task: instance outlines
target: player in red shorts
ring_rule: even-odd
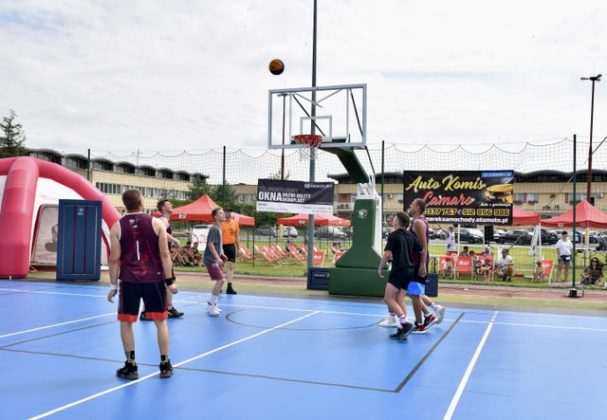
[[[210,227],[207,238],[207,244],[204,253],[203,261],[211,278],[216,283],[212,289],[210,299],[207,304],[207,309],[210,316],[219,316],[222,310],[218,307],[217,302],[219,296],[224,282],[224,273],[222,269],[225,261],[227,258],[223,253],[221,224],[225,219],[224,209],[217,207],[212,212],[212,217],[214,218],[215,224]]]
[[[135,345],[132,324],[137,321],[141,298],[144,302],[147,317],[154,321],[157,329],[160,354],[160,378],[172,377],[173,369],[169,357],[169,337],[167,321],[167,286],[172,293],[177,293],[175,278],[172,274],[172,264],[168,244],[166,228],[162,222],[143,212],[143,198],[138,190],[133,189],[123,192],[122,199],[128,213],[111,228],[110,237],[111,246],[109,268],[111,287],[107,297],[111,303],[118,292],[118,279],[120,279],[120,293],[118,309],[118,317],[123,348],[127,359],[123,368],[117,370],[117,377],[133,380],[138,379],[138,370],[135,360]]]

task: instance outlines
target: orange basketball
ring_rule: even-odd
[[[285,67],[283,62],[279,59],[273,59],[269,64],[269,70],[272,74],[277,75],[279,75],[283,73]]]

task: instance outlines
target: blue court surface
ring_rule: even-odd
[[[176,371],[171,379],[159,379],[155,328],[153,322],[139,322],[134,326],[140,379],[130,382],[115,377],[115,370],[124,364],[115,304],[106,302],[107,286],[1,281],[0,302],[4,314],[0,321],[0,366],[4,376],[0,394],[1,417],[7,419],[37,418],[102,419],[379,419],[556,419],[607,418],[605,379],[607,375],[607,320],[601,317],[540,313],[504,312],[448,307],[445,321],[429,330],[426,335],[412,335],[405,343],[388,339],[391,330],[376,326],[386,312],[383,304],[334,298],[314,299],[238,295],[221,297],[220,304],[224,311],[220,318],[209,317],[204,308],[208,293],[181,291],[176,297],[175,305],[186,313],[183,319],[169,320],[172,361]]]

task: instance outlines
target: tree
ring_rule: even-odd
[[[191,185],[188,186],[188,191],[187,195],[189,200],[196,200],[201,196],[205,194],[209,194],[211,190],[211,186],[206,182],[206,178],[198,176],[196,176],[193,180]]]
[[[278,171],[274,173],[269,176],[269,179],[277,180],[281,180],[281,170],[279,169]],[[285,174],[284,175],[284,180],[288,180],[290,176],[290,170],[287,170]]]
[[[233,207],[236,203],[236,193],[233,187],[226,183],[226,185],[220,184],[213,188],[210,194],[213,199],[224,208],[229,208]]]
[[[0,158],[26,155],[27,151],[24,145],[26,138],[23,132],[22,125],[14,122],[16,115],[14,111],[10,109],[10,114],[8,117],[4,117],[2,123],[0,123],[0,129],[2,133],[0,136]]]

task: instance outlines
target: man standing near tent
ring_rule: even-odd
[[[223,247],[223,254],[227,257],[226,268],[226,275],[228,283],[226,293],[229,294],[237,294],[232,285],[234,273],[234,267],[236,260],[236,256],[240,254],[239,230],[240,232],[239,224],[236,220],[232,218],[233,213],[231,209],[225,209],[225,219],[221,224]]]
[[[556,244],[557,253],[558,257],[557,282],[559,282],[561,277],[561,272],[564,272],[563,282],[567,282],[568,276],[569,268],[571,264],[573,244],[569,238],[567,231],[563,231],[561,238]]]
[[[165,228],[170,249],[171,244],[179,248],[180,244],[179,240],[172,236],[173,231],[170,222],[170,218],[173,212],[173,204],[168,200],[163,199],[157,202],[157,210],[162,214],[159,218]],[[171,292],[167,291],[167,298],[168,314],[169,318],[179,318],[185,314],[177,310],[173,305],[173,297]],[[149,320],[144,309],[141,313],[140,318],[142,320]]]

